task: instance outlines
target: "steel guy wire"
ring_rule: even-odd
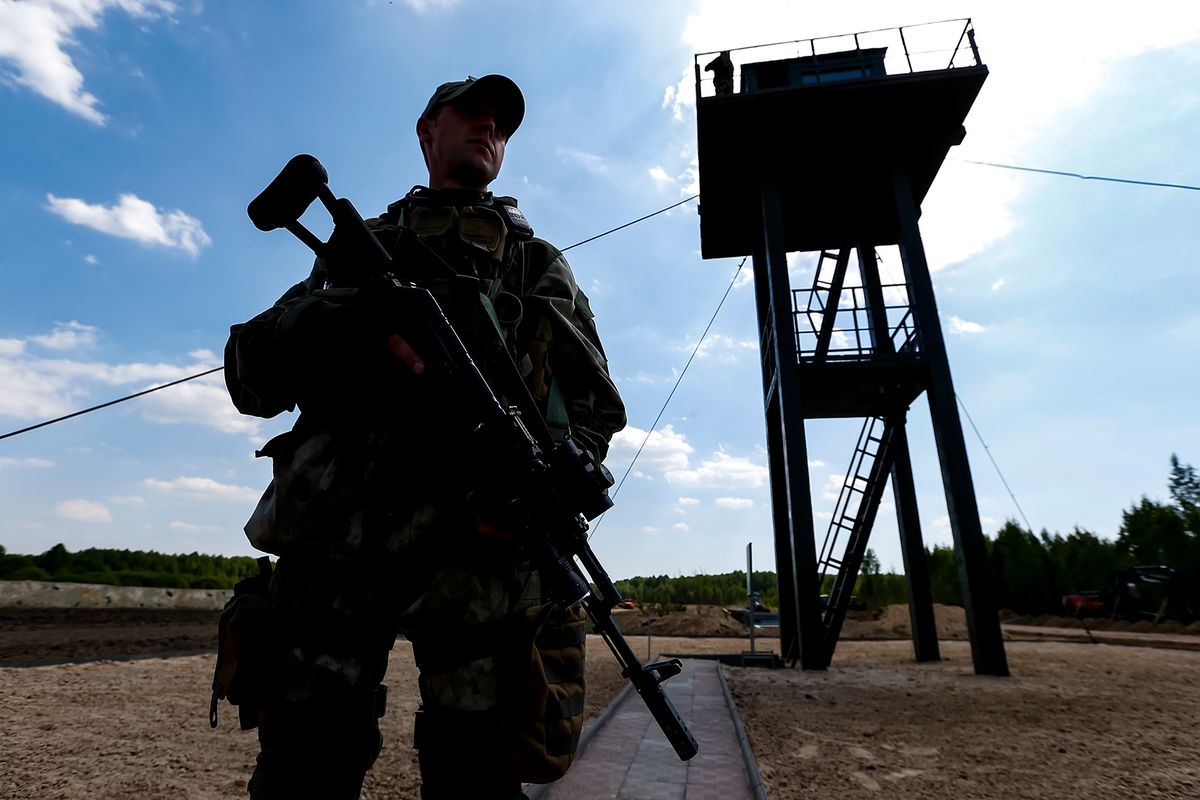
[[[644,448],[679,386],[686,372],[696,355],[735,283],[748,257],[744,257],[739,264],[737,269],[727,288],[676,381],[630,463],[611,496],[614,501],[632,470],[634,465]],[[597,521],[588,538],[597,532],[606,512]]]

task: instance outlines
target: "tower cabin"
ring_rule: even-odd
[[[848,241],[871,240],[878,244],[896,244],[899,238],[890,174],[899,166],[909,173],[915,205],[920,206],[950,147],[963,141],[965,118],[989,71],[979,60],[969,22],[944,23],[726,51],[735,63],[738,57],[753,59],[757,53],[809,48],[809,55],[741,62],[735,92],[719,94],[702,68],[717,53],[701,54],[695,60],[702,253],[704,259],[750,255],[759,232],[759,182],[768,176],[781,186],[783,218],[788,221],[784,244],[786,252],[833,249]],[[959,36],[931,52],[911,53],[906,39],[919,32],[921,42],[949,32],[945,25],[957,25]],[[847,43],[854,48],[820,53],[820,48]],[[867,41],[890,44],[861,48]]]

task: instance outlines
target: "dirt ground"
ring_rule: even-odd
[[[902,642],[842,642],[828,673],[727,668],[726,673],[771,800],[810,798],[957,798],[1200,798],[1200,652],[1084,644],[1009,642],[1007,651],[1012,677],[975,677],[967,643],[943,643],[941,663],[915,664],[910,644]]]
[[[807,797],[1023,798],[1065,796],[1200,797],[1200,652],[1048,642],[1009,642],[1008,653],[1014,676],[1006,679],[974,677],[966,643],[945,641],[940,663],[917,665],[906,641],[842,641],[828,673],[726,669],[771,800]],[[0,612],[0,798],[241,798],[257,750],[254,734],[238,731],[234,709],[223,705],[219,729],[209,730],[207,719],[215,614],[210,612],[102,611]],[[384,753],[367,780],[364,798],[418,798],[411,728],[417,693],[410,646],[398,641],[390,665]],[[628,631],[637,654],[738,652],[747,645],[743,639],[650,636]],[[624,684],[602,642],[590,637],[588,716],[598,713]],[[886,612],[875,619],[848,621],[846,634],[878,638],[906,630],[907,620]],[[718,609],[691,609],[669,625],[705,631],[725,617]],[[939,628],[947,641],[964,632],[959,609],[939,609]],[[759,648],[778,650],[778,639],[759,639]]]

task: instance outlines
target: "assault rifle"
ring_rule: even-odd
[[[607,490],[613,485],[612,474],[568,436],[555,443],[536,409],[530,410],[527,389],[514,390],[511,372],[501,395],[525,398],[526,413],[500,402],[430,291],[402,279],[394,262],[348,199],[333,196],[324,167],[311,155],[299,155],[291,159],[275,179],[249,204],[248,213],[255,226],[264,232],[284,227],[321,257],[337,285],[371,292],[374,302],[387,309],[397,333],[409,343],[427,367],[421,380],[434,382],[453,409],[454,434],[468,442],[473,461],[486,479],[500,522],[530,547],[554,599],[570,608],[582,603],[595,631],[600,634],[680,758],[685,761],[696,754],[699,746],[660,684],[682,671],[679,659],[642,665],[620,632],[611,611],[623,599],[588,544],[587,523],[613,506]],[[315,199],[319,199],[334,219],[334,232],[325,243],[298,221]],[[417,237],[402,229],[404,255],[455,271]]]

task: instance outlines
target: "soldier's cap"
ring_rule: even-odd
[[[503,75],[493,74],[477,78],[468,76],[466,80],[443,83],[434,92],[420,117],[431,118],[442,105],[456,102],[468,97],[474,98],[478,96],[490,100],[495,112],[496,125],[510,137],[522,122],[525,111],[525,102],[522,94],[515,82]]]

